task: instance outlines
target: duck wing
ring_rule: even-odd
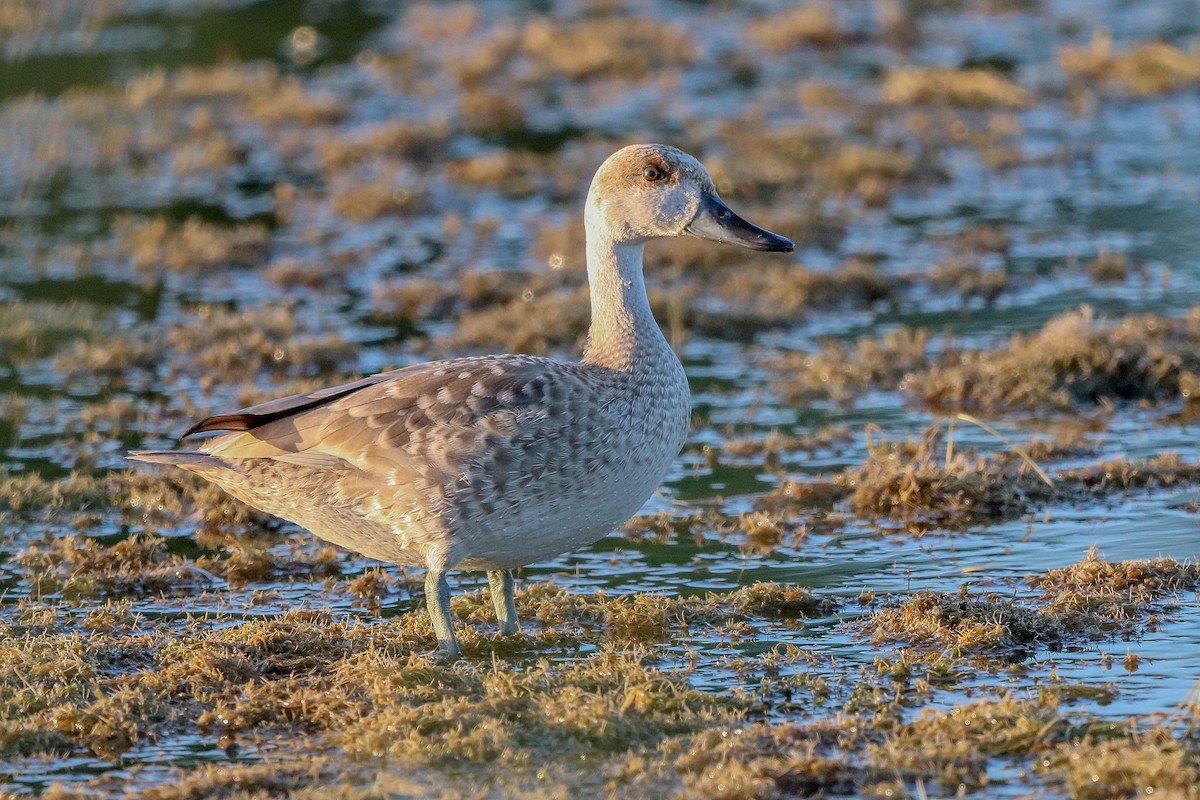
[[[277,400],[206,420],[189,432],[234,427],[235,432],[209,441],[200,450],[224,459],[268,458],[314,468],[333,469],[356,468],[390,485],[446,486],[456,480],[475,484],[483,473],[492,481],[520,474],[525,481],[562,466],[573,427],[588,413],[592,393],[574,365],[528,356],[491,356],[430,363],[379,374],[353,383]]]
[[[418,370],[426,364],[376,374],[353,382],[276,399],[225,414],[211,416],[195,424],[180,436],[181,440],[203,432],[251,430],[272,421],[284,418],[337,400],[366,387],[401,377],[404,373]]]

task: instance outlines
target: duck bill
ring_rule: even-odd
[[[720,198],[713,194],[703,193],[698,211],[693,219],[685,228],[686,233],[700,238],[737,245],[758,251],[781,252],[790,252],[794,250],[794,244],[791,240],[758,227],[745,220],[732,211]]]

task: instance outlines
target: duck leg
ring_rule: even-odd
[[[511,635],[517,632],[519,628],[515,604],[514,587],[514,580],[511,570],[492,570],[487,572],[493,602],[502,635]]]
[[[450,609],[450,589],[445,571],[429,569],[425,581],[425,587],[427,606],[438,642],[438,653],[446,657],[456,659],[461,657],[461,652],[457,644],[451,620]]]

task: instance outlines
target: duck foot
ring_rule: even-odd
[[[515,604],[514,580],[511,570],[492,570],[487,572],[494,607],[499,625],[499,634],[506,636],[516,634],[519,630],[519,626]]]

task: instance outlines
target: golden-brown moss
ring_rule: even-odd
[[[1065,790],[1073,800],[1108,800],[1115,797],[1168,797],[1189,800],[1196,797],[1200,779],[1200,767],[1195,750],[1163,729],[1152,729],[1145,732],[1134,731],[1116,740],[1103,730],[1061,744],[1035,763],[1035,768],[1044,774],[1051,785]]]
[[[804,402],[827,398],[840,403],[849,403],[870,388],[897,388],[908,373],[921,367],[925,362],[928,337],[924,331],[901,328],[887,334],[881,339],[859,339],[852,348],[833,341],[814,354],[786,354],[771,363],[771,369],[778,376],[774,385],[776,390],[791,402]]]
[[[783,54],[802,46],[832,47],[844,43],[849,35],[838,23],[830,7],[822,6],[800,5],[751,22],[746,26],[745,34],[754,44],[763,46],[772,53]]]
[[[239,377],[252,377],[261,369],[280,375],[335,375],[356,357],[355,348],[335,333],[310,334],[305,331],[306,317],[293,306],[254,307],[239,311],[233,311],[217,305],[196,308],[196,314],[171,327],[167,335],[168,344],[187,357],[187,369],[211,376],[220,375],[226,381]]]
[[[1059,64],[1068,74],[1101,82],[1138,95],[1148,96],[1176,90],[1200,83],[1200,52],[1186,52],[1164,42],[1147,42],[1120,53],[1113,51],[1111,35],[1097,32],[1087,47],[1063,47],[1059,53]]]
[[[645,18],[613,16],[568,23],[537,20],[526,26],[520,45],[543,75],[564,75],[576,81],[601,76],[628,78],[643,78],[652,70],[690,64],[695,58],[695,48],[686,29],[660,20]]]
[[[1194,591],[1200,586],[1200,568],[1195,563],[1163,558],[1147,561],[1108,562],[1092,549],[1081,562],[1029,577],[1028,584],[1040,593],[1033,598],[1011,599],[990,594],[974,596],[965,585],[957,595],[921,591],[898,604],[873,611],[865,627],[876,642],[904,642],[919,647],[960,654],[985,654],[996,657],[1025,656],[1036,649],[1107,639],[1118,634],[1130,636],[1155,623],[1155,612],[1161,612],[1162,604],[1178,593]]]
[[[499,350],[518,353],[541,354],[567,349],[578,352],[582,349],[590,319],[590,307],[586,290],[556,291],[535,294],[532,290],[505,305],[463,314],[453,334],[443,342],[444,346],[457,350]]]
[[[977,108],[1000,107],[1019,107],[1031,104],[1033,98],[1027,91],[995,72],[979,69],[917,68],[900,68],[887,73],[882,89],[882,97],[885,102],[896,105],[939,104]]]
[[[1190,398],[1200,386],[1200,359],[1196,356],[1200,333],[1200,315],[1193,313],[1179,320],[1149,315],[1130,316],[1114,321],[1098,319],[1088,307],[1052,318],[1039,332],[1015,335],[1005,346],[992,351],[948,350],[928,371],[911,376],[905,387],[924,403],[936,408],[994,413],[1016,409],[1066,411],[1107,401],[1140,400],[1151,402]]]
[[[128,254],[137,269],[155,274],[166,270],[195,275],[214,269],[257,266],[265,257],[269,235],[266,226],[256,223],[245,223],[227,227],[207,222],[191,216],[180,226],[174,226],[161,216],[145,220],[123,219],[118,224],[122,250]]]
[[[0,343],[7,358],[15,360],[45,356],[53,353],[70,343],[96,337],[104,328],[106,317],[93,306],[73,303],[62,304],[7,301],[0,304]]]

